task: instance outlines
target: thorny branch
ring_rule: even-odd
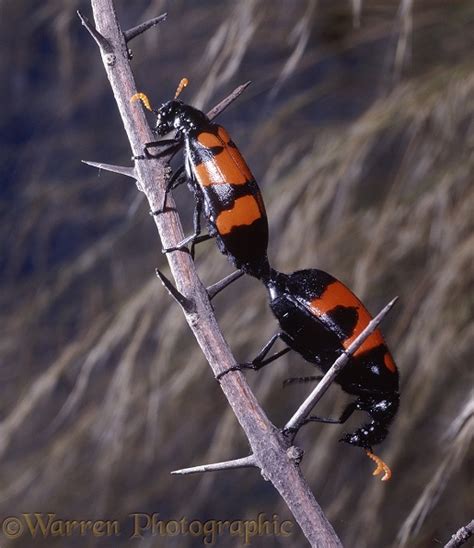
[[[241,373],[236,371],[222,377],[220,385],[247,437],[252,451],[251,457],[240,459],[241,465],[257,465],[266,480],[271,481],[284,500],[312,546],[337,547],[342,546],[331,525],[327,520],[303,477],[298,466],[302,451],[295,447],[291,447],[286,437],[271,423],[258,403]],[[112,0],[91,0],[95,23],[95,28],[80,14],[82,22],[98,44],[106,71],[134,156],[142,154],[143,144],[154,139],[141,107],[136,104],[130,104],[130,99],[137,91],[130,65],[127,41],[161,21],[164,17],[159,17],[124,33],[119,25]],[[191,256],[185,252],[177,252],[166,255],[178,290],[192,306],[183,311],[190,327],[207,360],[216,376],[237,364],[219,328],[210,303],[208,293],[198,277]],[[168,155],[152,161],[138,161],[133,168],[94,163],[93,165],[134,178],[140,190],[144,192],[151,210],[157,210],[162,202],[165,188],[169,161],[176,148],[172,148]],[[166,212],[154,218],[164,248],[173,247],[183,239],[183,230],[170,195]],[[244,85],[210,112],[211,116],[215,116],[230,104],[235,97],[243,91]]]

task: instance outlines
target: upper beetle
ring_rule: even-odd
[[[154,132],[162,137],[172,131],[176,132],[174,140],[163,140],[145,144],[145,153],[147,157],[158,157],[149,152],[148,148],[178,145],[184,145],[184,164],[168,182],[162,208],[152,213],[159,214],[165,209],[166,196],[169,191],[186,180],[195,197],[196,203],[194,213],[194,233],[174,247],[166,249],[167,252],[182,249],[190,243],[192,252],[194,245],[211,237],[215,237],[220,251],[229,257],[236,267],[246,273],[259,278],[268,276],[270,267],[267,260],[268,228],[267,217],[262,197],[255,179],[241,154],[227,132],[222,126],[215,124],[201,111],[176,99],[188,80],[183,79],[175,95],[175,99],[164,104],[157,110],[152,109],[146,96],[141,93],[133,95],[132,100],[140,99],[146,107],[156,114],[156,125]],[[200,216],[203,211],[210,231],[208,235],[201,235]]]

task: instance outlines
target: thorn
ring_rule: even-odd
[[[190,313],[195,312],[195,303],[191,300],[182,294],[166,276],[156,267],[155,272],[157,276],[173,298],[181,305],[185,312]]]
[[[134,27],[124,32],[124,38],[127,43],[139,35],[143,33],[147,30],[166,20],[167,16],[167,12],[157,17],[153,18]]]
[[[106,54],[113,54],[113,48],[108,40],[100,33],[96,29],[90,22],[88,18],[81,13],[80,10],[77,10],[77,14],[79,17],[83,26],[85,26],[88,31],[96,42],[102,51],[103,50]]]
[[[247,82],[239,86],[229,95],[219,103],[207,113],[208,118],[212,120],[214,118],[224,111],[227,107],[239,97],[251,83],[251,81],[247,81]]]
[[[237,270],[232,273],[219,281],[213,284],[207,288],[208,297],[211,300],[221,291],[226,287],[239,278],[244,274],[242,270]]]
[[[172,475],[186,475],[196,473],[202,473],[206,472],[223,470],[243,468],[250,467],[258,467],[256,460],[253,454],[249,456],[245,457],[228,461],[224,461],[219,463],[207,464],[183,469],[177,470],[171,472]]]
[[[391,309],[397,302],[400,299],[398,298],[400,297],[396,296],[387,304],[385,308],[381,311],[383,314],[382,318],[380,318],[380,322],[383,318]]]
[[[98,169],[112,172],[127,176],[135,180],[139,178],[136,173],[134,167],[120,166],[102,163],[93,162],[87,161],[82,160],[82,163],[89,165]]]

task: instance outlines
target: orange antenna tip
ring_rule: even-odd
[[[139,92],[135,94],[130,98],[130,102],[134,102],[138,100],[140,100],[145,107],[146,108],[150,111],[153,112],[150,102],[148,98],[144,93]]]
[[[184,88],[189,84],[189,80],[186,78],[182,78],[177,88],[174,99],[176,100],[181,93]]]
[[[381,481],[387,481],[391,478],[392,474],[390,467],[379,457],[374,454],[371,451],[367,450],[366,451],[367,456],[377,464],[376,468],[373,473],[374,476],[384,473],[383,478],[382,476]]]

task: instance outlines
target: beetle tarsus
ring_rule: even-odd
[[[231,372],[236,371],[241,371],[244,369],[251,369],[256,370],[255,365],[251,362],[245,362],[229,368],[215,376],[216,380],[219,381],[226,375]]]

